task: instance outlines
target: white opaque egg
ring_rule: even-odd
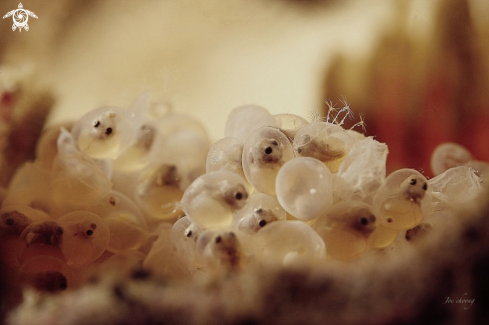
[[[277,174],[275,185],[278,200],[283,208],[293,216],[298,219],[306,221],[311,220],[319,216],[327,210],[333,203],[333,182],[331,173],[327,167],[320,161],[314,158],[306,157],[299,157],[291,160],[284,164]]]
[[[225,227],[231,225],[233,218],[233,213],[243,207],[246,203],[249,193],[248,186],[243,178],[239,175],[230,171],[220,170],[205,174],[196,179],[185,191],[180,204],[187,217],[199,226],[204,228],[215,227]]]
[[[384,181],[386,176],[386,163],[388,152],[388,148],[386,144],[374,140],[373,137],[367,137],[363,139],[356,141],[349,152],[345,157],[339,168],[335,179],[334,186],[335,198],[343,200],[361,200],[367,202],[372,202],[373,197]]]
[[[251,185],[260,192],[275,195],[275,182],[276,176],[280,168],[288,161],[294,158],[293,149],[287,137],[279,129],[271,127],[264,127],[254,130],[246,141],[243,149],[242,160],[243,168],[246,178]]]
[[[102,107],[91,111],[78,120],[73,126],[71,132],[79,149],[93,158],[101,159],[108,158],[114,159],[123,152],[132,141],[134,137],[135,133],[129,113],[127,111],[117,107]]]

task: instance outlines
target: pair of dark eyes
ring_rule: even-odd
[[[93,230],[90,229],[86,231],[86,235],[89,236],[93,235]],[[92,229],[96,229],[97,225],[94,223],[91,224]]]
[[[410,181],[410,185],[416,185],[417,181],[416,179],[411,179]],[[422,188],[423,190],[427,190],[427,183],[425,183]]]
[[[267,225],[267,221],[262,219],[262,220],[259,221],[258,225],[261,227],[263,227]],[[256,209],[255,212],[256,213],[260,214],[263,210],[262,208],[258,208],[260,209]]]
[[[109,127],[109,128],[106,129],[105,132],[106,135],[110,135],[113,131],[113,129]],[[95,128],[98,128],[100,125],[101,124],[100,121],[95,121],[94,124],[93,124]]]
[[[216,243],[218,243],[222,242],[222,238],[221,236],[217,236],[215,240]],[[231,232],[228,234],[232,237],[235,237],[235,234],[232,232]]]
[[[265,154],[271,154],[273,150],[272,147],[268,146],[270,147],[265,148]],[[278,142],[274,140],[273,142],[272,140],[272,145],[277,146],[278,144]]]

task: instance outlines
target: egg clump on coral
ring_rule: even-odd
[[[225,136],[212,144],[201,124],[190,116],[168,112],[157,117],[148,114],[151,105],[145,93],[129,108],[103,107],[93,110],[72,124],[46,130],[39,142],[36,159],[21,166],[11,181],[1,207],[2,264],[12,271],[14,290],[32,290],[53,294],[80,288],[89,283],[90,275],[111,267],[140,269],[160,277],[172,279],[196,279],[200,277],[238,274],[254,268],[321,266],[384,254],[392,254],[455,223],[457,207],[468,204],[482,192],[482,185],[488,164],[474,160],[467,150],[456,144],[444,144],[435,150],[432,160],[434,178],[428,179],[417,170],[405,168],[386,175],[387,146],[354,130],[343,128],[342,114],[351,115],[349,106],[335,113],[332,108],[326,118],[309,121],[293,114],[272,115],[265,108],[254,105],[241,106],[231,111],[225,129]]]

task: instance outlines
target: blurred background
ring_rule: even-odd
[[[357,118],[348,122],[353,126],[363,115],[366,122],[366,133],[389,145],[388,170],[406,167],[418,169],[430,177],[429,158],[434,146],[444,141],[455,141],[467,146],[479,160],[489,160],[489,89],[488,85],[489,31],[489,0],[367,0],[350,1],[316,0],[58,0],[42,1],[22,1],[24,8],[34,12],[39,18],[29,18],[29,31],[12,31],[12,18],[0,20],[0,78],[3,70],[32,67],[37,81],[53,91],[55,103],[47,121],[49,125],[78,118],[88,111],[103,105],[129,106],[139,94],[149,90],[154,102],[164,103],[176,111],[190,114],[202,121],[214,141],[224,136],[224,122],[231,109],[244,104],[259,104],[274,114],[290,112],[309,118],[315,110],[323,116],[328,108],[325,99],[341,105],[342,97],[349,102]],[[18,0],[0,0],[1,16],[18,7]]]

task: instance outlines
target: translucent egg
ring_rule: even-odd
[[[283,208],[293,216],[298,219],[306,221],[311,220],[321,215],[328,208],[333,204],[333,186],[331,173],[325,165],[320,161],[314,158],[306,157],[299,157],[291,160],[284,164],[277,174],[275,186],[278,200]]]
[[[62,225],[56,221],[51,219],[40,219],[29,224],[22,232],[19,237],[20,241],[18,252],[18,258],[21,263],[35,256],[42,255],[49,255],[64,260],[64,256],[61,250],[61,245],[65,237],[64,233],[64,229]]]
[[[206,172],[209,172],[223,169],[231,171],[241,175],[244,179],[245,177],[242,164],[242,155],[244,144],[240,139],[236,138],[223,138],[212,145],[208,153],[206,161]]]
[[[108,158],[114,159],[128,147],[134,137],[134,130],[130,116],[127,111],[117,107],[101,107],[90,112],[85,115],[74,124],[71,132],[79,148],[83,153],[87,154],[93,158],[101,159]]]
[[[266,264],[293,265],[300,265],[310,263],[315,263],[324,258],[326,254],[326,247],[322,238],[309,226],[301,221],[276,221],[259,230],[256,236],[258,236],[255,240],[257,243],[257,254],[261,261]]]
[[[110,241],[108,245],[107,250],[114,253],[131,249],[138,249],[143,245],[148,234],[146,222],[141,211],[131,199],[116,191],[112,191],[98,203],[87,210],[94,213],[103,218],[110,231]]]
[[[68,265],[86,265],[97,259],[107,249],[110,239],[110,231],[104,220],[98,216],[92,213],[84,211],[75,211],[64,215],[57,220],[63,229],[63,239],[61,242],[61,249]]]
[[[233,213],[243,207],[246,203],[249,193],[248,186],[243,178],[237,174],[229,171],[220,170],[205,174],[196,179],[185,191],[180,204],[187,217],[199,226],[204,228],[215,227],[223,227],[231,225],[233,218]]]
[[[33,209],[27,206],[17,205],[3,207],[0,211],[0,236],[1,240],[0,251],[0,259],[4,265],[17,266],[19,265],[18,253],[21,248],[21,242],[19,238],[23,231],[28,226],[34,221],[42,219],[42,216]]]
[[[40,167],[40,165],[36,163],[25,163],[16,171],[10,183],[9,190],[6,196],[3,200],[3,206],[16,205],[21,205],[28,206],[36,210],[41,211],[46,214],[51,215],[55,207],[52,195],[51,179],[52,179],[50,172]]]
[[[196,271],[196,260],[194,248],[194,242],[177,231],[173,229],[167,229],[162,231],[152,246],[152,247],[143,263],[143,267],[150,270],[157,275],[174,278],[181,278],[188,277]]]
[[[202,234],[197,243],[197,251],[204,267],[211,269],[222,268],[228,271],[236,271],[242,269],[245,263],[245,259],[239,238],[235,231],[229,230],[207,230]]]
[[[435,176],[440,174],[452,167],[461,166],[470,161],[474,160],[474,158],[468,149],[463,146],[459,144],[450,142],[446,142],[439,145],[435,148],[432,154],[431,159],[431,170]]]
[[[150,160],[150,156],[153,145],[157,136],[157,129],[151,122],[147,122],[140,125],[135,131],[135,137],[131,144],[114,160],[113,164],[114,168],[126,172],[130,172],[138,170],[142,168],[148,164]]]
[[[159,137],[165,141],[171,137],[179,133],[184,132],[192,133],[197,135],[202,138],[208,138],[207,132],[204,126],[198,120],[191,116],[184,114],[172,113],[163,116],[162,118],[158,119],[155,123],[158,131]]]
[[[34,288],[39,291],[49,293],[58,293],[64,291],[71,286],[71,273],[65,263],[60,259],[52,256],[44,255],[39,255],[31,258],[25,261],[18,270],[17,275],[24,286],[25,285]]]
[[[271,127],[263,127],[256,130],[249,136],[244,145],[242,159],[243,168],[246,178],[251,185],[260,192],[275,195],[275,181],[277,173],[284,163],[292,159],[294,155],[292,147],[286,136],[278,129]]]
[[[274,117],[263,107],[256,105],[243,105],[233,109],[228,116],[225,126],[225,137],[232,137],[239,138],[241,141],[245,142],[252,132],[261,127],[275,127],[277,123]]]
[[[276,127],[280,129],[288,138],[292,140],[295,136],[298,130],[309,123],[307,120],[297,115],[288,113],[279,114],[273,115],[276,123]]]
[[[164,156],[154,162],[170,163],[175,165],[181,173],[179,186],[181,190],[185,190],[190,184],[194,180],[199,176],[205,173],[207,155],[210,148],[210,143],[209,139],[194,132],[180,132],[170,137],[169,137],[167,142],[162,146],[158,148]]]
[[[322,238],[326,244],[328,256],[336,259],[345,260],[354,258],[365,252],[369,247],[368,239],[373,232],[376,226],[376,218],[372,211],[372,207],[362,202],[356,201],[346,201],[335,205],[326,213],[316,220],[313,227]]]
[[[171,219],[181,213],[177,211],[173,212],[166,207],[171,204],[175,204],[181,200],[183,193],[180,187],[182,177],[181,172],[176,165],[168,163],[161,163],[157,164],[152,164],[144,168],[139,175],[135,185],[134,197],[139,206],[144,212],[147,217],[150,221],[157,220],[166,220]]]
[[[94,204],[104,196],[108,194],[112,188],[112,184],[104,171],[99,166],[96,162],[87,157],[82,157],[75,155],[58,155],[53,164],[53,179],[52,183],[53,193],[53,200],[60,205],[71,205],[75,207],[84,206],[88,206]]]
[[[65,123],[61,125],[52,126],[45,129],[42,133],[37,143],[36,148],[36,162],[46,170],[50,170],[52,166],[54,159],[58,152],[57,145],[57,140],[60,134],[60,127],[70,130],[73,124],[74,123]]]
[[[310,157],[315,158],[321,161],[329,168],[332,173],[336,173],[343,160],[350,150],[350,147],[353,145],[354,141],[345,131],[341,126],[325,122],[315,122],[304,126],[298,130],[294,138],[294,150],[297,156],[302,157]]]
[[[10,235],[14,236],[19,237],[25,228],[34,221],[38,220],[43,219],[43,215],[39,214],[36,210],[24,205],[9,205],[4,207],[0,211],[0,233],[1,237]]]
[[[387,177],[384,185],[378,191],[374,198],[373,203],[374,209],[379,223],[386,227],[391,229],[404,230],[412,228],[421,222],[423,215],[429,214],[431,203],[431,191],[428,191],[428,182],[422,174],[412,169],[401,169],[394,172]]]
[[[244,207],[236,212],[234,218],[238,221],[237,228],[243,230],[249,230],[256,232],[272,222],[286,219],[286,212],[280,205],[276,197],[272,195],[261,193],[254,193],[248,199],[248,201]]]

